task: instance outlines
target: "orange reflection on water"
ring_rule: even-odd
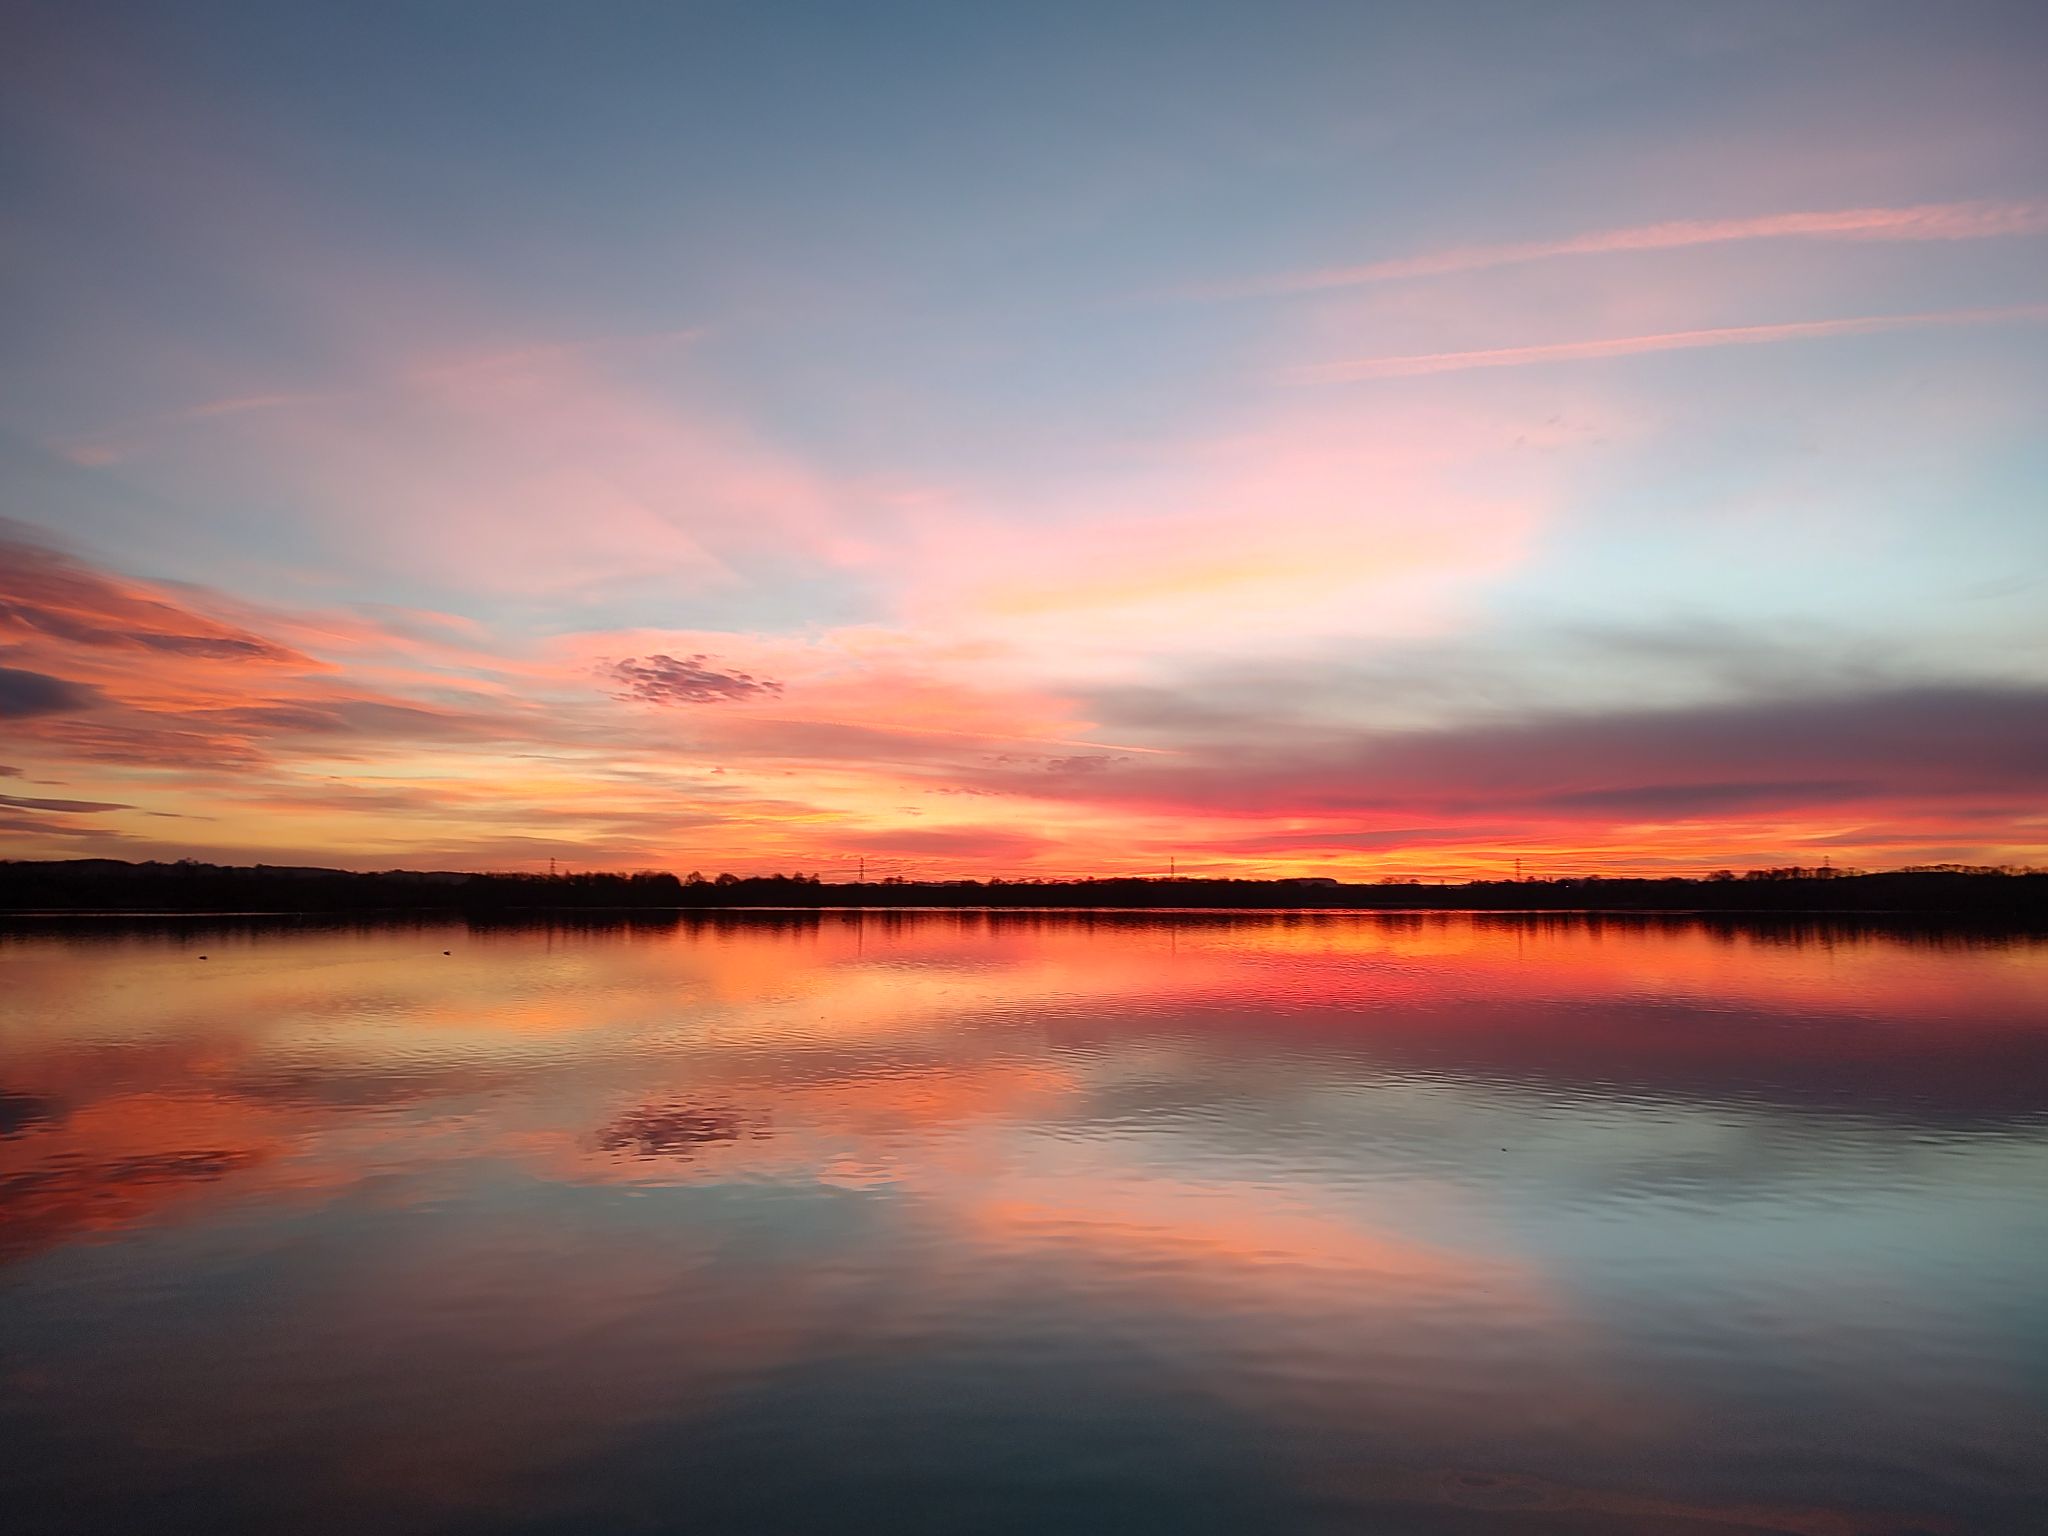
[[[1995,1261],[1970,1213],[2048,1166],[2024,1134],[2048,1074],[2048,952],[2036,943],[1664,923],[1422,917],[823,915],[578,927],[195,931],[1,939],[0,1258],[31,1281],[91,1247],[127,1244],[137,1276],[209,1255],[224,1277],[262,1276],[263,1308],[195,1317],[129,1342],[125,1376],[89,1360],[27,1386],[41,1415],[140,1435],[194,1460],[253,1436],[294,1437],[296,1476],[366,1522],[399,1505],[518,1510],[522,1477],[562,1476],[652,1423],[709,1433],[769,1384],[855,1363],[882,1376],[964,1352],[1025,1374],[1049,1354],[1077,1373],[1105,1347],[1146,1362],[1142,1388],[1201,1400],[1270,1436],[1284,1475],[1342,1507],[1539,1509],[1620,1531],[1746,1528],[1823,1536],[1884,1528],[1809,1501],[1684,1497],[1621,1477],[1531,1477],[1549,1456],[1669,1468],[1730,1430],[1714,1386],[1636,1367],[1631,1350],[1742,1306],[1750,1329],[1809,1327],[1832,1348],[1863,1293],[1841,1276],[1887,1275],[1895,1226]],[[1967,1426],[1978,1454],[2014,1458],[2028,1419],[2003,1404]],[[1916,1400],[1899,1393],[1863,1410],[1865,1434],[1902,1434]],[[1460,1460],[1470,1446],[1520,1446],[1521,1467]],[[1904,1275],[1871,1295],[1933,1307]],[[950,1405],[904,1406],[924,1435]],[[1691,1308],[1682,1327],[1657,1311],[1673,1290]],[[1972,1160],[1918,1153],[1961,1136]],[[1374,1456],[1328,1457],[1369,1430]],[[1806,1276],[1830,1298],[1809,1315]]]
[[[2041,1056],[2048,974],[2041,946],[1925,943],[1664,923],[1426,917],[1082,918],[940,914],[906,921],[868,915],[544,932],[426,928],[13,943],[7,950],[6,1091],[23,1121],[0,1146],[18,1231],[45,1228],[66,1208],[93,1229],[117,1228],[202,1185],[251,1186],[256,1169],[290,1154],[299,1186],[348,1183],[345,1163],[322,1140],[367,1113],[424,1105],[473,1117],[460,1136],[382,1121],[378,1132],[466,1158],[514,1147],[572,1178],[633,1176],[595,1142],[606,1121],[643,1103],[729,1100],[775,1132],[773,1143],[700,1156],[793,1158],[873,1176],[873,1141],[946,1125],[1035,1120],[1085,1092],[1070,1046],[1265,1053],[1282,1040],[1365,1063],[1430,1062],[1453,1050],[1461,1072],[1514,1077],[1541,1068],[1671,1090],[1717,1090],[1723,1068],[1758,1073],[1793,1093],[1822,1080],[1909,1090],[1963,1113],[2005,1105]],[[545,1106],[522,1096],[567,1072],[576,1090]]]

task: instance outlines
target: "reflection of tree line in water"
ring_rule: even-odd
[[[1004,910],[980,908],[762,908],[712,909],[519,909],[458,911],[13,913],[0,918],[0,938],[33,936],[84,949],[133,937],[160,937],[193,943],[208,938],[416,934],[439,949],[456,923],[474,937],[546,932],[617,943],[700,933],[774,941],[809,940],[834,931],[880,938],[939,930],[958,935],[1081,932],[1295,929],[1349,919],[1369,919],[1378,933],[1421,935],[1452,922],[1546,938],[1703,935],[1720,943],[1784,947],[1869,942],[1953,950],[1997,949],[2048,943],[2048,919],[1975,913],[1857,913],[1839,914],[1553,911],[1454,911],[1061,908]]]
[[[1435,883],[1120,877],[1079,880],[824,883],[817,875],[682,877],[667,872],[531,874],[388,871],[368,873],[312,868],[80,860],[0,862],[0,911],[310,912],[405,911],[472,914],[525,909],[976,908],[1557,911],[1975,915],[2019,921],[2048,920],[2048,871],[1942,866],[1878,873],[1792,868],[1694,878],[1587,877]]]

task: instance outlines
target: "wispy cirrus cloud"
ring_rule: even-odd
[[[575,363],[608,355],[629,354],[697,340],[704,334],[701,328],[679,328],[646,333],[431,357],[392,366],[350,387],[260,390],[213,398],[137,420],[94,429],[54,445],[58,454],[85,468],[116,464],[182,428],[227,418],[312,407],[333,407],[373,398],[389,398],[498,374]]]
[[[1278,296],[1477,271],[1563,257],[1639,253],[1755,241],[1793,239],[1878,242],[1959,241],[2029,234],[2048,229],[2048,204],[2031,202],[1958,201],[1899,206],[1787,212],[1743,218],[1670,220],[1587,232],[1552,240],[1465,245],[1375,262],[1300,271],[1188,291],[1187,297],[1214,298]]]
[[[1942,311],[1700,329],[1476,350],[1368,357],[1307,366],[1282,375],[1283,381],[1299,384],[1334,384],[1482,369],[1522,367],[1554,362],[1588,361],[1658,352],[1753,345],[1951,326],[2033,323],[2048,319],[2048,303],[1998,308]]]

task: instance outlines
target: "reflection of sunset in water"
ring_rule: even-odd
[[[9,1495],[62,1531],[113,1518],[110,1487],[192,1489],[227,1529],[264,1529],[296,1486],[319,1491],[329,1528],[437,1529],[508,1509],[600,1524],[686,1498],[708,1518],[802,1528],[790,1500],[916,1488],[957,1466],[1004,1509],[1070,1522],[1094,1474],[1158,1485],[1183,1529],[1225,1512],[1265,1529],[1349,1528],[1395,1509],[1418,1530],[1839,1532],[1966,1528],[2043,1492],[2023,1449],[2045,1424],[2036,1376],[2009,1362],[2041,1346],[2039,1214],[2019,1196],[2048,1175],[2048,950],[2030,941],[1543,919],[827,914],[600,927],[201,928],[17,935],[1,945],[0,1282],[10,1300],[0,1414],[35,1454]],[[763,1482],[764,1456],[795,1434],[807,1449]]]

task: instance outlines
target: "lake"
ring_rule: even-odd
[[[523,925],[76,921],[0,929],[0,1501],[11,1532],[1411,1533],[2003,1533],[2039,1529],[2048,1468],[2048,945],[2035,938],[1837,923],[1450,915],[822,913]]]

